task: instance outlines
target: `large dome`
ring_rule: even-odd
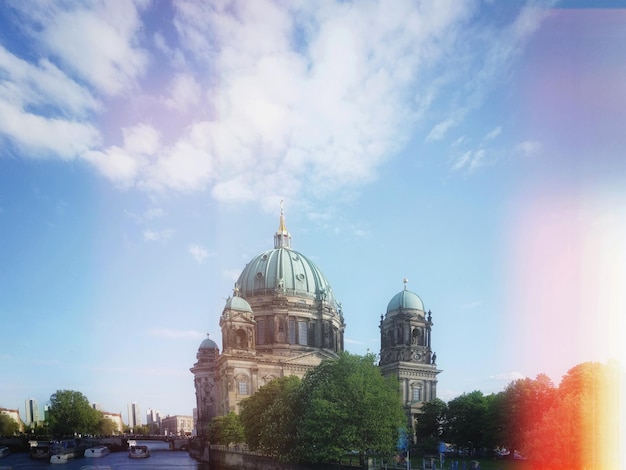
[[[335,308],[336,302],[330,284],[317,265],[300,253],[291,249],[291,236],[287,230],[284,221],[284,215],[281,206],[281,211],[279,227],[274,236],[274,249],[265,251],[256,256],[246,265],[237,282],[237,287],[241,296],[247,299],[257,296],[281,294],[317,300],[327,303]]]
[[[288,295],[321,300],[334,305],[335,301],[330,284],[316,264],[300,253],[289,248],[280,247],[260,253],[246,265],[237,282],[242,297],[249,298],[254,296],[281,293]]]
[[[390,301],[387,308],[387,313],[395,312],[401,309],[404,310],[419,310],[424,311],[423,303],[419,296],[413,292],[409,291],[405,289],[400,292],[393,297]]]

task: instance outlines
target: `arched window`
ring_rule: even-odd
[[[247,335],[245,331],[243,329],[239,329],[236,333],[236,348],[241,349],[247,349],[248,347]]]

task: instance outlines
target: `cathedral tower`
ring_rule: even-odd
[[[433,324],[431,312],[426,313],[422,301],[419,296],[407,289],[407,280],[404,279],[404,289],[394,296],[388,304],[386,314],[381,316],[380,326],[381,338],[380,365],[381,371],[384,376],[396,376],[400,382],[401,400],[407,416],[409,425],[413,426],[415,417],[419,413],[423,403],[431,401],[436,398],[437,374],[441,372],[436,365],[436,354],[432,351],[431,338],[431,332]]]

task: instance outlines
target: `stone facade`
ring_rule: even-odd
[[[332,288],[318,267],[305,256],[291,248],[291,236],[285,226],[282,208],[279,227],[274,236],[274,249],[265,251],[254,258],[245,266],[221,314],[222,352],[213,340],[206,338],[198,348],[197,361],[190,370],[194,375],[197,406],[196,433],[201,437],[206,435],[211,418],[225,415],[231,411],[239,412],[239,402],[253,394],[261,387],[276,378],[292,375],[300,377],[326,359],[336,358],[344,349],[344,335],[345,325],[341,304],[335,300]],[[402,399],[409,418],[418,412],[422,402],[436,398],[436,368],[430,342],[432,324],[430,312],[426,316],[420,298],[405,289],[390,301],[386,317],[381,316],[381,370],[384,375],[394,374],[400,379]]]

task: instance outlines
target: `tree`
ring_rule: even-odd
[[[87,398],[80,392],[68,390],[59,390],[50,397],[49,416],[50,432],[56,437],[70,436],[76,433],[83,434],[89,434],[97,432],[101,413],[92,408]]]
[[[423,452],[436,453],[438,450],[438,443],[443,440],[447,425],[447,414],[448,408],[446,403],[442,400],[437,398],[422,405],[421,412],[418,416],[415,426],[415,434],[417,441],[418,448]]]
[[[448,402],[448,413],[449,437],[459,448],[468,447],[471,449],[484,447],[486,443],[485,429],[487,428],[487,414],[488,406],[486,398],[481,391],[474,391],[468,394],[464,394]]]
[[[102,415],[99,420],[98,425],[98,434],[107,436],[109,435],[113,435],[118,433],[118,429],[116,423],[112,420],[107,418]]]
[[[604,364],[588,362],[580,364],[569,370],[562,380],[557,391],[557,398],[549,409],[542,415],[540,420],[524,430],[524,450],[530,458],[545,469],[556,468],[619,468],[620,437],[618,432],[620,425],[619,366],[614,363]]]
[[[226,415],[213,418],[210,424],[208,438],[212,443],[228,445],[227,444],[244,442],[245,438],[243,425],[242,425],[238,414],[232,411]]]
[[[297,448],[299,413],[299,409],[301,380],[295,376],[287,376],[275,379],[259,389],[255,394],[240,403],[240,419],[244,427],[246,441],[251,448],[275,457],[282,461],[294,460],[293,450]]]
[[[526,432],[531,429],[535,429],[548,411],[554,405],[556,397],[556,390],[550,379],[544,374],[539,374],[535,380],[529,378],[519,379],[512,382],[504,389],[502,400],[500,404],[500,414],[498,420],[500,425],[502,444],[511,451],[512,457],[515,450],[524,451],[524,437]]]
[[[12,417],[7,415],[3,413],[0,413],[0,436],[11,436],[19,432],[19,426],[18,422],[13,419]]]
[[[299,439],[299,459],[309,462],[337,462],[348,452],[357,451],[362,455],[369,453],[388,455],[395,453],[400,428],[405,427],[406,419],[400,403],[397,380],[383,378],[378,367],[374,363],[375,359],[374,355],[358,356],[344,352],[335,360],[325,360],[318,366],[306,374],[302,381],[302,407],[303,413]]]

